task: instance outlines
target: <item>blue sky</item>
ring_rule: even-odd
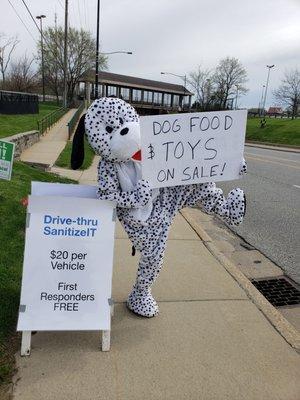
[[[239,99],[239,107],[257,107],[261,94],[261,89],[267,78],[267,64],[275,64],[270,76],[270,88],[267,105],[275,105],[271,91],[278,86],[285,70],[296,67],[300,68],[300,0],[226,0],[101,0],[101,18],[100,27],[102,51],[133,50],[133,55],[113,55],[109,57],[109,70],[112,72],[178,83],[178,78],[160,75],[160,71],[167,71],[182,75],[196,69],[198,65],[208,68],[213,68],[221,58],[228,56],[237,57],[247,69],[249,80],[247,84],[249,91],[246,96]],[[7,0],[2,0],[0,20],[0,32],[10,35],[18,35],[21,41],[14,55],[21,55],[25,50],[29,56],[35,52],[35,42],[21,23]],[[70,0],[70,25],[87,29],[95,35],[96,29],[96,8],[97,0]],[[42,13],[46,15],[45,26],[54,24],[54,14],[57,13],[58,23],[63,24],[64,12],[63,8],[64,0],[26,0],[34,16]],[[26,12],[21,0],[10,0],[23,19],[35,39],[38,40],[39,34]]]

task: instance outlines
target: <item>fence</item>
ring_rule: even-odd
[[[35,114],[39,112],[38,96],[30,94],[24,93],[4,91],[0,91],[0,113],[5,114]]]
[[[85,108],[85,104],[83,101],[80,106],[78,108],[69,122],[67,126],[68,126],[68,131],[69,141],[77,125],[77,123],[82,113],[84,112]]]
[[[37,121],[38,127],[40,134],[44,133],[46,131],[64,115],[67,111],[67,109],[62,107],[48,114],[43,118]]]

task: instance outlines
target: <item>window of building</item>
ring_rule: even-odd
[[[189,96],[184,96],[183,99],[183,105],[188,106],[189,104]]]
[[[148,103],[152,103],[153,101],[153,92],[149,91],[144,91],[144,102]]]
[[[162,103],[162,93],[156,92],[154,92],[154,97],[153,95],[154,99],[153,100],[156,105],[161,105]]]
[[[173,105],[174,107],[179,106],[179,95],[174,95],[173,98]]]
[[[170,108],[171,104],[171,94],[165,93],[164,96],[164,104],[165,106],[169,106]]]
[[[105,88],[104,85],[100,84],[99,86],[98,84],[98,94],[100,97],[105,96],[105,91],[104,93]]]
[[[124,88],[122,87],[120,92],[122,99],[127,100],[129,100],[130,96],[130,92],[129,88]]]
[[[133,89],[132,94],[132,101],[139,101],[137,102],[141,101],[142,97],[142,93],[141,90]]]
[[[107,96],[117,96],[117,87],[115,86],[107,86]]]

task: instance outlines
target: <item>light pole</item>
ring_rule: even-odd
[[[171,75],[177,77],[178,77],[184,80],[184,95],[183,95],[185,98],[186,88],[186,79],[187,81],[186,75],[178,75],[173,73],[167,72],[161,72],[162,75]],[[182,101],[182,107],[183,109],[183,105],[184,105]]]
[[[98,88],[99,84],[99,59],[97,64],[97,61],[96,64],[95,81],[95,99],[99,98],[98,97],[99,92]],[[130,51],[115,51],[111,52],[101,52],[100,54],[98,51],[96,57],[99,58],[99,55],[103,55],[120,54],[126,54],[130,55],[134,54]]]
[[[43,40],[43,36],[42,23],[42,19],[47,17],[44,15],[40,15],[35,17],[40,20],[40,24],[41,40],[41,49],[42,67],[42,86],[43,102],[45,102],[45,82],[44,65],[44,57]]]
[[[235,110],[237,110],[237,106],[238,94],[239,89],[238,85],[234,85],[236,86],[236,90],[235,105]]]
[[[263,101],[264,91],[265,85],[262,86],[262,91],[261,98],[259,104],[258,110],[259,112],[259,116],[263,115],[262,114],[262,109]]]
[[[96,49],[95,70],[95,100],[96,98],[97,100],[99,91],[98,92],[99,78],[99,54],[100,56],[99,49],[99,37],[100,31],[99,27],[100,23],[100,0],[98,0],[97,3],[97,23],[96,44]],[[131,54],[134,54],[130,51],[115,51],[113,52],[101,53],[101,55],[120,54],[120,53],[133,55]]]
[[[99,33],[100,15],[100,0],[98,0],[97,3],[97,23],[96,50],[95,70],[95,97],[97,100],[98,96],[98,92],[99,74]]]
[[[265,111],[265,107],[266,103],[267,93],[269,81],[270,72],[271,68],[272,68],[276,65],[272,64],[274,65],[267,65],[268,71],[267,79],[266,84],[264,97],[263,106],[263,114]]]
[[[67,100],[68,95],[67,80],[67,67],[68,47],[68,0],[65,0],[65,17],[64,36],[64,63],[63,61],[64,67],[64,82],[63,101],[63,107],[67,109],[68,98]]]
[[[104,55],[119,54],[127,54],[131,55],[134,53],[130,51],[114,51],[112,52],[102,52],[99,54]]]

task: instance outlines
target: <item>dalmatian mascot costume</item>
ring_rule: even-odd
[[[178,211],[182,208],[199,204],[204,211],[218,215],[229,224],[236,225],[241,223],[245,213],[246,206],[244,192],[240,189],[233,189],[226,199],[221,191],[214,183],[194,184],[184,186],[166,187],[158,189],[151,189],[147,181],[142,179],[141,168],[141,152],[139,118],[134,108],[123,100],[117,98],[105,97],[94,101],[80,121],[74,136],[71,163],[73,169],[79,168],[82,164],[84,156],[84,132],[86,133],[88,141],[94,150],[101,158],[98,168],[98,199],[115,201],[117,205],[117,216],[132,242],[135,249],[139,250],[140,257],[136,281],[127,301],[128,308],[139,316],[152,317],[158,314],[159,308],[151,293],[151,288],[161,269],[169,231],[173,219]],[[246,172],[246,165],[244,161],[241,166],[241,173]]]

